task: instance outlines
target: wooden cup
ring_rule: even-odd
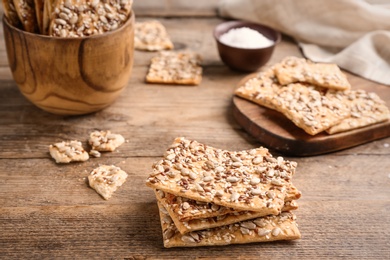
[[[110,105],[127,85],[130,78],[133,64],[134,44],[134,16],[133,11],[127,22],[116,30],[99,35],[79,38],[61,38],[29,33],[14,27],[3,16],[3,24],[6,49],[10,68],[14,79],[22,94],[34,104],[44,110],[55,114],[68,115],[76,115],[85,114],[100,110]]]

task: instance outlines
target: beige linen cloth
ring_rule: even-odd
[[[220,16],[231,18],[246,20],[267,25],[295,38],[300,46],[305,57],[316,62],[326,62],[335,63],[344,69],[368,79],[386,85],[390,85],[390,0],[257,0],[220,0],[218,8]]]

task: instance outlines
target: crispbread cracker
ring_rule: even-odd
[[[48,9],[49,23],[49,28],[48,32],[50,36],[61,37],[83,37],[92,35],[96,35],[115,30],[123,25],[127,21],[129,16],[130,16],[133,0],[110,1],[88,0],[56,0],[50,8],[50,4],[45,8],[55,10],[50,13]],[[45,26],[47,21],[45,20]]]
[[[174,213],[180,221],[189,221],[195,219],[202,219],[215,217],[238,212],[238,211],[232,208],[229,208],[215,204],[199,201],[197,201],[167,193],[160,190],[156,190],[156,196],[163,204],[166,209],[169,204],[169,210],[174,212]],[[292,185],[288,185],[286,188],[285,207],[287,202],[299,199],[302,194]]]
[[[21,27],[21,23],[20,21],[14,5],[13,0],[2,0],[4,13],[5,16],[8,20],[10,24],[16,27]]]
[[[36,18],[35,10],[34,5],[34,0],[13,0],[14,6],[22,25],[25,31],[33,33],[38,32],[38,24]]]
[[[202,68],[200,65],[201,59],[199,55],[191,52],[163,51],[156,56],[151,59],[151,63],[148,72],[146,76],[146,82],[151,83],[176,84],[185,85],[199,85],[202,79]]]
[[[284,212],[276,216],[268,216],[245,221],[238,223],[206,230],[194,231],[184,235],[180,234],[171,218],[165,208],[158,202],[162,229],[164,247],[168,248],[173,247],[187,247],[210,246],[217,246],[233,244],[241,244],[259,242],[264,242],[280,240],[292,240],[299,239],[301,236],[295,221],[295,215],[290,212]]]
[[[92,148],[92,150],[99,151],[113,151],[118,147],[124,143],[125,141],[124,137],[122,135],[113,133],[109,130],[105,131],[93,131],[90,135],[88,141]]]
[[[38,29],[39,29],[40,33],[43,33],[44,15],[44,2],[48,0],[34,0],[34,5],[36,17]]]
[[[160,191],[155,191],[157,199],[167,211],[174,222],[181,235],[192,231],[196,231],[201,230],[223,226],[239,222],[265,216],[260,213],[248,211],[234,211],[216,216],[212,217],[207,217],[200,219],[194,219],[187,221],[181,221],[178,213],[166,198],[167,193],[163,194],[165,196],[162,196],[162,191],[158,190]],[[289,211],[298,209],[298,204],[294,201],[289,201],[283,206],[282,211]]]
[[[376,94],[372,92],[367,92],[363,90],[350,90],[352,91],[338,92],[330,92],[326,95],[335,95],[344,103],[348,106],[351,112],[351,116],[345,119],[340,123],[326,130],[327,133],[332,134],[350,130],[363,127],[374,124],[382,122],[390,119],[390,113],[388,108],[383,100]]]
[[[295,83],[282,88],[278,92],[274,97],[272,101],[273,104],[278,111],[282,113],[296,125],[301,128],[310,135],[314,135],[323,131],[339,123],[344,119],[350,116],[350,113],[346,105],[336,98],[324,95],[321,90],[311,86],[304,85],[299,83]]]
[[[101,165],[93,170],[88,177],[90,187],[91,187],[105,199],[108,200],[113,194],[117,189],[119,187],[126,181],[128,174],[119,168],[113,165]]]
[[[244,210],[261,212],[265,215],[272,214],[279,214],[283,205],[286,194],[286,188],[295,172],[297,163],[285,160],[281,157],[275,158],[263,147],[244,151],[234,152],[218,149],[193,141],[177,137],[166,153],[164,159],[156,163],[153,167],[153,171],[146,181],[146,185],[154,189],[158,189],[179,196],[233,208],[237,210]]]
[[[273,97],[282,86],[278,83],[274,73],[274,69],[273,67],[263,72],[260,72],[257,76],[249,79],[243,85],[236,89],[235,94],[240,97],[244,98],[260,105],[273,109],[275,109],[271,101]]]
[[[351,88],[350,84],[347,79],[345,75],[336,64],[322,63],[314,63],[310,62],[303,58],[291,57],[287,57],[275,66],[275,74],[280,84],[285,85],[296,82],[307,83],[326,88],[338,90],[347,90]]]
[[[71,140],[73,141],[63,141],[49,146],[49,152],[53,159],[55,159],[56,163],[68,163],[74,161],[85,161],[89,159],[89,156],[82,146],[82,143],[76,140]]]
[[[137,22],[135,24],[135,30],[134,45],[135,49],[142,50],[153,51],[170,50],[174,48],[173,43],[172,43],[168,34],[163,24],[156,20],[149,20],[151,21]]]

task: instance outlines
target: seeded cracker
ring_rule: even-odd
[[[291,84],[280,89],[274,97],[272,103],[278,111],[282,113],[296,125],[301,128],[307,133],[311,135],[314,135],[323,131],[339,123],[344,119],[350,116],[350,113],[346,105],[336,98],[331,96],[326,96],[317,88],[296,83],[297,84]]]
[[[183,234],[190,232],[223,226],[235,223],[264,216],[261,213],[248,211],[235,211],[225,214],[220,215],[213,217],[206,217],[202,219],[195,219],[187,221],[180,221],[180,216],[174,209],[170,203],[169,199],[166,198],[166,196],[161,196],[169,193],[162,194],[164,193],[160,190],[156,192],[156,197],[159,202],[166,209],[176,226],[180,233]],[[297,209],[299,207],[295,201],[286,202],[282,209],[283,212]]]
[[[92,171],[88,177],[90,187],[91,187],[105,199],[108,200],[117,189],[119,187],[125,182],[127,177],[127,173],[120,169],[120,168],[113,165],[110,166],[106,165],[102,165]]]
[[[56,163],[68,163],[74,161],[85,161],[89,159],[89,156],[87,152],[83,149],[82,144],[81,142],[75,140],[73,141],[65,141],[57,143],[54,144],[49,146],[49,152],[53,159],[55,159]]]
[[[124,143],[125,141],[124,137],[122,135],[118,134],[110,133],[112,132],[108,130],[106,131],[95,131],[91,133],[88,141],[91,146],[93,151],[113,151],[118,147]]]
[[[280,240],[292,240],[299,239],[301,236],[295,221],[295,215],[290,212],[284,212],[277,216],[270,216],[258,218],[238,223],[206,230],[196,231],[183,235],[178,231],[176,227],[165,208],[159,203],[161,225],[162,227],[163,239],[164,247],[168,248],[173,247],[187,247],[210,246],[217,246],[233,244],[241,244],[257,242],[264,242]]]
[[[4,13],[5,17],[8,19],[9,23],[16,27],[20,27],[21,25],[19,18],[14,5],[13,0],[2,0]]]
[[[57,0],[54,5],[53,12],[49,13],[50,24],[49,31],[49,36],[64,37],[81,37],[100,34],[117,29],[126,22],[130,14],[133,1],[131,0],[122,0],[118,1],[114,0]],[[46,8],[51,9],[50,4]]]
[[[279,214],[283,205],[286,194],[286,188],[295,172],[297,163],[285,160],[281,157],[275,158],[264,147],[245,151],[234,152],[213,148],[200,143],[182,138],[177,138],[167,151],[164,159],[155,164],[152,172],[147,180],[146,185],[154,189],[158,189],[179,196],[199,201],[209,202],[234,209],[261,212],[265,214]]]
[[[259,73],[256,77],[252,78],[247,81],[235,91],[235,94],[240,97],[244,98],[260,105],[273,109],[275,108],[271,101],[273,96],[277,93],[282,86],[278,82],[276,77],[274,73],[274,68],[272,67],[265,71]]]
[[[155,20],[150,20],[152,21],[138,22],[135,23],[135,28],[134,47],[139,50],[153,51],[170,50],[174,48],[174,47],[164,26],[159,21]]]
[[[200,65],[201,60],[200,56],[194,53],[190,52],[163,51],[153,58],[152,58],[150,66],[146,78],[146,82],[151,83],[177,84],[186,85],[199,85],[202,79],[202,68]]]
[[[335,64],[317,63],[313,63],[303,58],[291,57],[287,57],[275,67],[275,73],[278,80],[282,85],[287,85],[291,83],[299,82],[303,83],[307,83],[326,88],[338,90],[347,90],[351,88],[351,87],[345,75],[341,71],[337,65]]]
[[[164,207],[168,209],[174,213],[180,221],[188,221],[196,219],[203,219],[215,217],[233,213],[237,213],[238,211],[234,209],[221,206],[216,204],[199,201],[192,200],[187,198],[178,196],[158,190],[155,197],[160,198],[160,202],[164,203]],[[286,191],[285,204],[290,201],[299,199],[301,197],[301,193],[292,185],[286,187]],[[165,204],[169,204],[169,208],[165,205]],[[269,196],[272,196],[272,193],[269,193]]]
[[[34,6],[34,0],[13,0],[14,6],[19,18],[25,31],[29,32],[34,33],[38,32],[38,23],[37,23],[35,11]]]
[[[374,124],[382,122],[390,119],[390,113],[388,108],[383,100],[376,94],[371,92],[369,93],[363,90],[355,90],[357,91],[334,92],[330,92],[326,94],[335,96],[342,102],[348,105],[348,107],[351,112],[351,116],[345,119],[340,123],[326,130],[327,133],[332,134],[350,130],[363,127]]]

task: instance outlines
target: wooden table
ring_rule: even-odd
[[[0,259],[56,258],[101,259],[213,259],[220,257],[226,259],[328,259],[342,257],[349,259],[390,259],[390,138],[382,139],[360,146],[326,155],[298,158],[286,157],[299,163],[294,183],[303,193],[297,213],[302,239],[294,242],[277,242],[217,247],[164,249],[155,197],[152,191],[144,184],[153,163],[161,158],[165,150],[175,137],[183,136],[220,148],[234,150],[254,148],[262,145],[241,129],[232,116],[232,93],[237,84],[245,75],[230,70],[222,64],[218,56],[212,34],[212,28],[220,22],[212,8],[180,9],[170,7],[161,12],[169,18],[157,17],[166,27],[177,49],[189,48],[204,56],[204,71],[202,84],[196,87],[151,85],[145,84],[144,79],[149,61],[156,53],[135,52],[135,62],[131,80],[126,90],[113,105],[102,111],[90,115],[70,117],[49,114],[33,106],[19,92],[8,68],[2,31],[0,39]],[[100,158],[93,158],[86,162],[59,166],[48,155],[48,144],[67,139],[77,139],[85,142],[88,135],[93,129],[110,129],[125,136],[128,141],[114,153],[106,153]],[[106,202],[95,191],[88,187],[86,178],[90,171],[100,164],[114,164],[125,170],[129,175],[127,182]],[[270,63],[274,63],[287,55],[301,55],[294,42],[285,37],[283,41],[276,49]],[[149,15],[159,15],[154,8],[138,8],[138,20],[150,19]],[[360,84],[375,84],[349,74],[349,78]],[[163,1],[171,4],[179,1]]]

